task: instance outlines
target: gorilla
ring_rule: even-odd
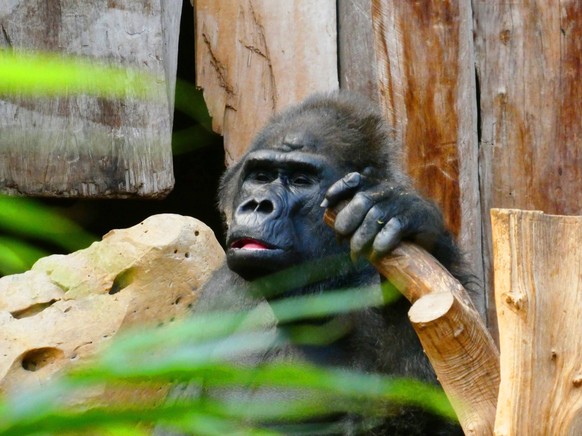
[[[255,139],[244,156],[224,174],[219,191],[219,207],[225,218],[226,230],[226,262],[202,289],[196,312],[226,307],[247,308],[259,301],[268,301],[334,290],[381,284],[381,277],[365,258],[382,256],[390,251],[402,240],[414,241],[431,253],[464,285],[471,285],[472,279],[451,233],[445,228],[442,214],[433,203],[419,195],[402,169],[400,144],[394,141],[392,131],[378,110],[362,97],[342,91],[325,94],[317,94],[273,117]],[[348,331],[334,342],[320,347],[296,346],[293,352],[310,362],[327,366],[413,378],[436,383],[436,379],[407,317],[409,303],[402,298],[388,306],[355,311],[341,318]],[[362,424],[363,417],[345,416],[326,417],[335,424],[334,431],[319,430],[308,434],[461,434],[458,426],[414,407],[394,406],[386,416],[372,426]],[[305,263],[326,264],[320,260],[334,257],[347,258],[348,262],[333,263],[335,270],[326,276],[296,284],[281,295],[244,295],[257,281],[267,283],[272,274]],[[345,205],[337,215],[334,230],[323,223],[324,210]],[[268,357],[258,356],[257,364]],[[472,289],[474,298],[479,290]],[[310,320],[322,323],[330,320]]]

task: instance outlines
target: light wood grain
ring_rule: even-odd
[[[361,94],[378,103],[380,95],[380,83],[378,79],[376,47],[374,39],[372,15],[372,0],[337,0],[338,16],[339,70],[340,88]]]
[[[495,435],[582,435],[582,290],[582,217],[550,216],[540,212],[513,210],[493,210],[491,216],[493,227],[493,250],[495,269],[495,293],[500,335],[501,367],[501,382],[495,430]]]
[[[323,0],[315,2],[307,0],[288,1],[254,0],[235,2],[208,0],[195,0],[196,32],[196,81],[203,91],[213,123],[213,129],[224,136],[227,165],[241,157],[258,131],[274,113],[316,91],[328,91],[338,89],[336,9],[335,1]]]
[[[491,226],[488,212],[492,208],[511,208],[543,210],[548,213],[570,215],[582,215],[582,196],[579,191],[582,177],[582,81],[582,2],[575,0],[552,2],[540,0],[493,2],[473,1],[475,28],[475,48],[480,91],[481,136],[480,141],[480,176],[483,211],[485,277],[488,282],[492,281],[491,252]],[[495,309],[491,304],[489,318],[494,329]]]
[[[366,61],[359,58],[360,64],[366,65],[376,76],[377,98],[394,130],[395,139],[403,143],[406,165],[418,189],[438,204],[443,211],[447,225],[458,238],[459,244],[467,255],[468,263],[477,277],[482,280],[481,215],[478,177],[477,96],[474,70],[472,14],[470,2],[466,0],[421,2],[374,0],[366,2],[353,0],[348,3],[370,14],[372,29],[362,26],[357,32],[372,32],[374,44],[374,56]],[[485,300],[478,302],[479,311],[485,311]],[[349,65],[348,60],[340,59],[340,65]],[[355,77],[367,77],[360,73]]]

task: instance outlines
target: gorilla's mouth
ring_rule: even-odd
[[[231,248],[235,249],[250,250],[269,250],[275,248],[270,245],[261,241],[255,239],[249,238],[242,238],[235,241],[231,244]]]
[[[232,243],[227,244],[228,248],[226,255],[228,267],[246,280],[252,280],[270,273],[283,269],[293,263],[293,257],[284,249],[261,240],[252,238],[247,236],[234,237]]]

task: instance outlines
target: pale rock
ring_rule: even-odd
[[[138,225],[122,230],[113,230],[87,248],[68,255],[55,255],[42,258],[26,273],[0,278],[0,395],[46,384],[57,374],[86,361],[121,330],[137,325],[158,325],[186,315],[196,300],[197,292],[224,258],[224,252],[211,230],[201,222],[193,218],[172,214],[163,214],[150,217]],[[154,402],[165,394],[165,386],[153,388],[129,390],[101,387],[79,394],[79,398],[72,399],[71,404],[104,404],[127,397],[144,398]]]

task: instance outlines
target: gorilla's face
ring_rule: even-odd
[[[250,279],[319,257],[328,255],[331,247],[336,251],[339,245],[334,241],[334,232],[323,223],[323,210],[320,205],[329,186],[338,178],[339,174],[325,157],[299,149],[285,146],[277,149],[264,149],[253,151],[246,155],[241,165],[238,187],[238,191],[234,198],[233,211],[227,235],[227,261],[229,268],[246,279]]]
[[[375,207],[376,199],[392,204],[393,200],[387,201],[389,187],[378,183],[381,179],[400,184],[406,180],[392,159],[394,148],[382,117],[359,98],[338,93],[330,96],[322,95],[316,96],[275,116],[256,137],[247,154],[224,174],[219,195],[220,207],[225,216],[227,225],[227,263],[231,270],[248,280],[298,264],[340,253],[347,253],[346,246],[337,243],[334,231],[323,223],[324,209],[320,206],[324,198],[334,203],[354,197],[356,201],[342,219],[343,231],[335,230],[345,238],[355,233],[356,239],[351,248],[352,253],[363,253],[379,230],[375,214],[389,219],[391,211]],[[371,223],[366,223],[361,231],[353,233],[372,206]],[[379,192],[361,192],[373,186],[379,186]],[[391,234],[401,237],[398,229]]]

